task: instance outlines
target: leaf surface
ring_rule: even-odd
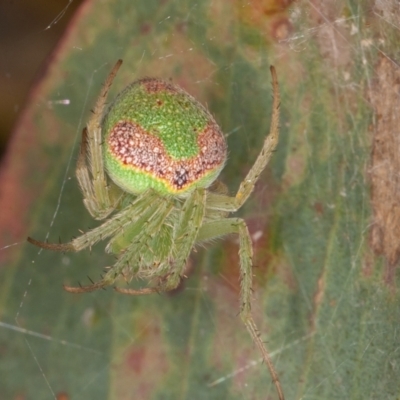
[[[261,10],[255,3],[171,1],[89,1],[80,8],[34,91],[17,128],[2,169],[0,271],[0,398],[74,399],[276,399],[276,392],[266,369],[239,318],[239,275],[236,237],[229,237],[193,253],[184,285],[173,294],[130,297],[109,290],[74,296],[62,290],[62,285],[89,284],[87,276],[94,280],[115,260],[104,253],[104,244],[76,254],[62,254],[39,250],[24,242],[26,236],[63,242],[98,224],[86,212],[73,173],[81,134],[102,83],[117,58],[125,61],[111,90],[110,99],[127,84],[142,76],[157,76],[177,82],[209,108],[228,137],[229,161],[221,176],[232,194],[251,166],[268,131],[271,101],[269,63],[276,66],[282,94],[280,144],[248,203],[239,214],[246,219],[254,242],[255,252],[253,313],[276,366],[287,399],[397,399],[400,394],[398,321],[400,317],[396,247],[392,244],[390,256],[378,246],[379,236],[392,229],[384,221],[397,218],[396,212],[377,220],[392,199],[371,203],[371,187],[380,190],[368,169],[380,167],[370,153],[380,151],[391,163],[390,148],[376,147],[375,132],[386,131],[385,140],[394,139],[384,122],[393,116],[397,99],[393,96],[393,112],[381,106],[398,84],[394,63],[384,63],[382,54],[392,55],[398,36],[396,15],[382,5],[369,14],[346,2],[296,3],[292,9],[281,10],[274,4]],[[371,240],[370,228],[374,223],[380,229]],[[388,110],[382,123],[382,109]],[[397,185],[394,177],[387,185]]]

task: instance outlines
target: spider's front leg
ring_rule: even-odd
[[[93,114],[82,134],[81,146],[76,169],[76,175],[84,197],[84,203],[90,214],[96,219],[100,220],[106,218],[115,208],[116,200],[112,199],[110,195],[110,189],[105,173],[103,156],[102,151],[102,144],[101,123],[106,102],[108,92],[117,73],[123,61],[119,59],[106,79],[92,113]]]
[[[263,146],[254,164],[243,181],[242,181],[235,197],[231,197],[224,195],[213,193],[209,193],[207,207],[228,212],[235,212],[244,204],[250,195],[260,175],[265,168],[271,157],[278,143],[279,135],[279,118],[280,96],[278,83],[275,69],[272,65],[270,68],[272,78],[273,94],[273,102],[270,131],[264,142]]]
[[[254,164],[248,173],[245,179],[243,180],[235,197],[237,209],[239,209],[246,201],[253,190],[254,186],[263,170],[264,170],[272,155],[278,143],[279,137],[279,118],[280,96],[276,72],[275,68],[271,65],[270,70],[272,78],[273,94],[273,101],[270,131],[264,142],[263,147]]]
[[[239,249],[240,267],[241,289],[240,297],[241,301],[241,318],[247,329],[253,341],[257,346],[261,354],[264,361],[267,365],[276,388],[280,400],[284,400],[283,391],[277,373],[264,343],[261,339],[256,325],[251,312],[252,276],[252,260],[253,252],[251,239],[245,221],[239,218],[228,218],[205,223],[200,230],[197,239],[198,242],[208,241],[214,238],[223,236],[234,233],[239,235],[240,248]]]
[[[89,248],[98,242],[116,234],[117,232],[123,230],[128,225],[140,218],[149,207],[147,206],[159,198],[153,193],[146,194],[146,193],[139,196],[126,208],[113,216],[101,225],[75,238],[71,241],[67,243],[51,243],[39,241],[30,237],[27,238],[28,242],[38,247],[49,250],[63,252],[77,252],[89,247]],[[135,218],[131,218],[133,214]]]

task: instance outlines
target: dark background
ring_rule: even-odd
[[[1,0],[0,5],[0,159],[4,154],[9,140],[18,117],[24,106],[31,87],[35,82],[47,60],[66,28],[68,23],[83,0]]]

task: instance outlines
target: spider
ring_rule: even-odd
[[[228,195],[225,185],[216,180],[227,159],[227,148],[224,135],[210,113],[190,95],[176,85],[157,79],[147,78],[136,81],[124,89],[107,108],[106,97],[123,60],[118,60],[105,82],[95,105],[92,116],[83,131],[80,151],[77,161],[76,174],[84,199],[84,204],[93,218],[106,222],[65,244],[52,244],[27,238],[30,243],[44,249],[63,252],[76,252],[90,247],[100,240],[109,239],[105,252],[117,254],[117,262],[107,269],[99,282],[77,287],[63,286],[66,291],[74,293],[89,292],[113,284],[121,276],[128,282],[134,278],[146,279],[151,285],[138,290],[116,287],[116,291],[124,294],[139,295],[170,291],[177,287],[184,275],[185,265],[194,246],[229,234],[237,234],[239,238],[241,318],[268,367],[280,400],[285,400],[280,381],[253,319],[251,311],[252,277],[252,243],[245,220],[228,215],[239,210],[249,197],[259,177],[269,160],[278,142],[280,97],[275,67],[270,67],[274,95],[270,131],[254,164],[243,181],[234,197]]]

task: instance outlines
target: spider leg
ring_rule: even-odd
[[[122,193],[115,185],[111,186],[114,190],[112,193],[107,186],[109,193],[111,206],[104,210],[103,211],[95,194],[93,184],[88,167],[87,168],[86,160],[89,156],[88,149],[88,131],[86,127],[82,131],[81,145],[76,167],[76,176],[83,195],[83,201],[86,208],[94,219],[104,219],[114,210],[114,206],[121,197]],[[114,193],[116,189],[118,193]]]
[[[116,214],[98,227],[91,230],[74,239],[70,242],[64,244],[50,243],[39,241],[29,237],[27,239],[30,243],[38,247],[49,250],[63,252],[77,252],[85,248],[90,247],[100,240],[103,240],[113,235],[117,232],[123,229],[126,225],[134,223],[145,211],[150,203],[159,197],[153,193],[145,193],[145,194],[138,196],[133,203],[120,212]]]
[[[64,290],[68,291],[67,292],[76,294],[81,293],[91,292],[105,287],[107,284],[102,281],[99,281],[90,285],[75,287],[71,286],[63,285]]]
[[[129,226],[125,226],[115,235],[111,239],[106,247],[107,252],[119,253],[122,251],[129,251],[125,256],[127,264],[130,262],[130,258],[138,256],[142,252],[138,247],[135,251],[135,242],[139,247],[142,242],[147,241],[146,237],[155,235],[158,228],[169,213],[173,207],[173,202],[169,199],[161,197],[154,192],[151,191],[142,196],[143,202],[142,206],[143,210],[138,210],[134,206],[130,214]],[[130,247],[133,242],[134,246]]]
[[[248,198],[252,191],[261,173],[265,168],[277,145],[279,137],[279,118],[280,96],[278,83],[275,69],[272,65],[270,68],[272,78],[273,92],[273,101],[270,131],[264,142],[263,147],[254,164],[248,173],[246,177],[242,182],[236,195],[237,207],[240,208]]]
[[[251,312],[252,275],[252,260],[253,252],[251,239],[245,221],[239,218],[229,218],[205,223],[201,228],[196,241],[206,241],[211,239],[229,234],[235,233],[239,235],[240,246],[239,250],[241,285],[241,291],[240,295],[241,301],[241,310],[240,312],[241,318],[247,329],[253,341],[257,346],[261,354],[264,361],[267,365],[276,388],[280,400],[284,400],[283,391],[277,373],[264,343],[261,339],[256,325]]]
[[[189,256],[192,250],[205,215],[206,193],[205,189],[197,189],[192,192],[186,200],[183,206],[180,214],[178,223],[175,225],[174,230],[173,246],[169,257],[172,264],[171,273],[167,279],[164,290],[173,290],[178,286]]]
[[[38,247],[48,250],[63,252],[74,252],[79,250],[76,250],[71,242],[64,244],[50,243],[39,241],[36,240],[28,236],[27,241],[30,243]]]
[[[155,287],[156,288],[144,288],[136,290],[135,289],[127,288],[113,287],[115,288],[113,289],[122,294],[135,295],[145,295],[150,294],[157,293],[160,291],[159,288]]]
[[[84,203],[87,209],[92,216],[97,216],[99,207],[95,198],[93,188],[92,182],[90,176],[86,163],[88,139],[87,136],[87,128],[85,127],[82,132],[81,144],[76,167],[76,176],[84,198]]]
[[[246,201],[250,195],[260,175],[265,168],[271,157],[277,145],[279,137],[279,118],[280,96],[278,83],[275,69],[272,65],[270,68],[272,78],[273,94],[273,101],[271,121],[269,134],[265,139],[263,146],[254,164],[243,181],[241,183],[235,197],[230,197],[222,194],[209,193],[207,201],[207,207],[221,210],[231,212],[237,211]]]
[[[159,285],[155,287],[136,290],[135,289],[115,288],[115,290],[123,294],[138,295],[164,292],[174,290],[179,284],[188,258],[192,249],[204,217],[205,211],[205,189],[196,189],[186,200],[183,206],[177,223],[174,227],[173,245],[170,251],[169,259],[171,265],[169,274],[161,281]]]
[[[64,286],[64,289],[73,293],[80,293],[93,291],[113,284],[117,278],[124,275],[124,270],[129,269],[129,275],[140,277],[141,273],[141,258],[146,258],[146,251],[149,251],[146,246],[150,237],[154,237],[158,233],[160,225],[162,225],[174,206],[173,198],[164,198],[152,192],[142,195],[143,200],[146,204],[142,213],[136,218],[129,220],[129,224],[122,228],[120,232],[116,237],[116,244],[113,237],[111,243],[115,244],[117,252],[121,252],[116,263],[107,272],[100,281],[91,285],[76,287]],[[128,294],[148,294],[158,291],[158,289],[148,288],[140,290],[121,289],[116,288],[117,291]],[[123,234],[127,233],[129,245],[123,247],[119,242],[124,241]],[[135,207],[129,212],[136,211]]]
[[[93,114],[82,134],[82,139],[80,153],[78,159],[76,171],[76,175],[84,197],[84,204],[92,216],[96,219],[104,219],[115,209],[114,202],[110,196],[109,185],[106,178],[103,159],[102,148],[101,122],[106,103],[107,95],[114,79],[123,61],[119,59],[105,81],[93,110]]]

